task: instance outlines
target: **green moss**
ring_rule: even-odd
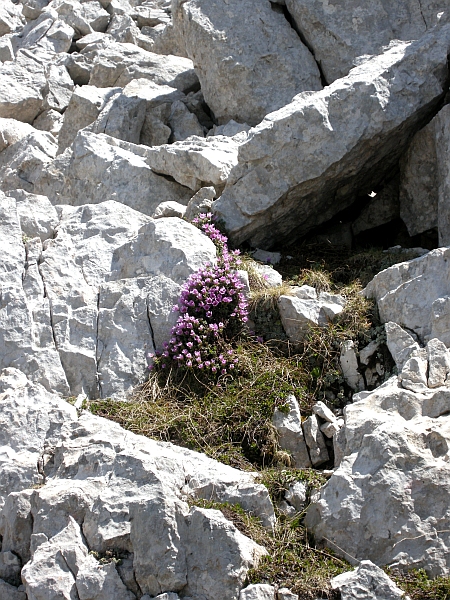
[[[414,570],[403,573],[397,570],[386,568],[386,572],[407,595],[413,600],[450,600],[450,577],[438,577],[434,579],[429,578],[424,569]]]

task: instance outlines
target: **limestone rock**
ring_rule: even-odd
[[[340,426],[337,420],[333,422],[327,422],[324,424],[320,426],[320,431],[328,438],[332,438],[339,432],[340,428]]]
[[[89,0],[81,3],[76,0],[52,0],[48,7],[54,9],[58,14],[59,18],[68,25],[72,27],[76,33],[78,38],[89,34],[95,31],[105,31],[110,19],[108,12],[102,8],[101,3],[97,0]]]
[[[303,424],[303,428],[305,440],[308,446],[312,464],[315,467],[319,466],[329,460],[329,456],[323,435],[320,429],[319,423],[316,415],[311,415]]]
[[[436,122],[436,148],[438,179],[438,222],[439,244],[443,246],[450,246],[450,204],[449,200],[450,194],[450,169],[449,165],[450,159],[450,106],[445,106],[438,114],[435,118]]]
[[[137,44],[137,40],[140,34],[140,31],[136,24],[130,15],[122,15],[114,14],[111,20],[106,33],[116,41],[122,43],[128,43],[136,45]]]
[[[287,588],[279,588],[277,591],[277,600],[298,600],[298,595],[297,595],[292,592]]]
[[[183,141],[192,136],[203,137],[204,133],[203,129],[198,120],[195,114],[191,113],[183,102],[177,101],[172,104],[171,111],[169,118],[169,124],[172,131],[172,138],[174,142]]]
[[[3,598],[10,600],[27,600],[27,597],[24,591],[18,591],[17,587],[11,585],[4,581],[0,579],[0,593]]]
[[[23,25],[23,21],[19,7],[10,0],[5,0],[0,7],[0,37],[15,31],[21,29]]]
[[[396,364],[398,370],[400,373],[412,353],[419,350],[419,346],[411,335],[394,322],[389,322],[385,324],[385,328],[387,339],[387,346]]]
[[[345,425],[339,434],[343,438],[340,442],[343,456],[339,466],[308,510],[307,523],[318,539],[327,538],[326,544],[342,556],[350,555],[358,560],[370,560],[379,566],[388,564],[401,569],[424,568],[433,576],[449,573],[447,524],[448,470],[448,454],[450,435],[450,420],[448,413],[450,397],[448,388],[440,388],[420,394],[401,388],[395,376],[377,389],[344,409]],[[428,501],[433,492],[434,502]]]
[[[447,246],[450,242],[450,212],[448,200],[450,185],[450,178],[448,164],[450,153],[450,108],[446,105],[432,121],[415,135],[405,155],[401,161],[401,186],[400,191],[401,215],[411,236],[433,228],[438,228],[440,246]]]
[[[39,382],[47,388],[62,393],[68,393],[69,389],[53,339],[50,318],[50,310],[38,264],[42,247],[39,239],[25,248],[22,239],[22,232],[17,207],[20,203],[24,209],[24,204],[0,194],[0,198],[2,254],[3,258],[0,268],[2,272],[2,288],[0,306],[0,368],[17,367],[26,374],[31,380]],[[23,219],[30,233],[37,233],[36,229],[44,234],[45,230],[51,229],[51,223],[47,223],[38,216],[33,224],[32,212]]]
[[[388,577],[384,571],[368,560],[363,560],[353,572],[342,573],[331,580],[331,586],[333,590],[339,590],[342,600],[354,600],[363,598],[367,600],[399,600],[406,597],[404,592]]]
[[[380,54],[384,48],[393,40],[414,40],[419,38],[429,29],[438,22],[438,14],[448,9],[445,0],[435,0],[425,5],[418,0],[402,0],[394,4],[386,4],[381,0],[375,0],[365,4],[340,2],[330,5],[314,2],[314,0],[286,0],[286,5],[296,24],[321,66],[328,84],[346,75],[352,67],[368,55]]]
[[[11,42],[9,38],[2,38],[0,41],[0,62],[5,62],[14,60],[14,51]]]
[[[233,167],[237,164],[238,144],[233,139],[221,136],[205,138],[192,137],[184,141],[149,149],[146,153],[146,159],[148,163],[155,172],[171,176],[182,185],[186,186],[195,192],[208,185],[212,185],[218,188],[223,188]]]
[[[321,90],[319,69],[309,51],[282,15],[272,10],[270,3],[266,0],[251,0],[244,5],[238,0],[190,0],[186,2],[174,2],[174,17],[175,29],[184,41],[187,54],[194,62],[205,98],[220,124],[226,124],[230,119],[255,125],[268,113],[280,108],[291,101],[292,97],[304,90]],[[226,88],[221,84],[227,80]]]
[[[426,343],[433,338],[437,338],[448,347],[450,346],[450,301],[450,279],[447,265],[450,255],[450,250],[446,248],[439,248],[411,261],[397,264],[381,272],[369,283],[364,292],[367,297],[376,299],[382,322],[394,322],[415,333],[422,342]]]
[[[436,106],[443,94],[447,77],[446,58],[450,41],[450,24],[437,27],[416,42],[398,44],[351,71],[349,75],[318,92],[298,94],[290,104],[267,116],[263,122],[249,132],[248,140],[239,146],[238,164],[229,176],[225,191],[215,203],[214,212],[224,220],[234,244],[248,240],[253,246],[266,248],[304,234],[348,206],[357,194],[370,193],[383,179],[402,154],[411,135]]]
[[[61,113],[64,112],[68,105],[74,90],[73,82],[65,66],[50,65],[46,72],[47,83],[44,89],[45,100],[44,105],[44,110],[55,110]]]
[[[418,393],[427,391],[427,369],[428,367],[426,351],[419,349],[418,351],[414,350],[404,365],[400,374],[399,378],[403,387],[410,390]]]
[[[0,154],[0,189],[5,190],[23,189],[32,193],[35,183],[39,177],[43,168],[45,169],[55,156],[57,148],[55,138],[50,134],[46,132],[42,132],[33,128],[33,131],[11,146],[10,146]]]
[[[332,423],[336,422],[336,417],[334,414],[323,402],[319,401],[313,405],[312,409],[315,414],[327,422]]]
[[[358,370],[358,363],[353,341],[349,340],[344,342],[341,344],[340,363],[344,378],[347,384],[356,392],[361,391],[364,387],[364,382],[362,377]]]
[[[216,194],[214,187],[210,186],[201,188],[190,200],[186,208],[185,217],[187,221],[191,221],[200,214],[206,214],[211,212],[211,207]]]
[[[278,409],[275,410],[272,422],[277,431],[279,438],[279,444],[282,449],[288,451],[292,457],[295,468],[308,468],[311,464],[302,429],[302,423],[299,406],[295,396],[291,395],[285,400],[290,412],[284,412]]]
[[[53,334],[73,394],[85,393],[88,397],[103,396],[124,396],[144,378],[147,364],[146,354],[154,351],[152,339],[168,334],[165,323],[177,298],[180,284],[204,262],[214,260],[215,252],[213,244],[194,227],[177,219],[158,220],[154,224],[150,219],[123,205],[110,201],[98,205],[79,207],[60,222],[57,238],[48,244],[42,258],[41,269],[52,308]],[[151,323],[148,307],[151,303],[160,319]],[[159,312],[156,308],[152,289],[161,296]],[[169,280],[167,285],[155,275],[165,275]],[[169,301],[163,302],[164,294],[169,294]],[[85,239],[87,230],[91,234]],[[164,327],[159,331],[159,323]]]
[[[133,44],[112,42],[104,47],[92,51],[91,55],[94,62],[89,84],[98,87],[112,87],[117,86],[124,87],[133,80],[141,78],[147,79],[159,85],[167,85],[184,92],[189,91],[198,85],[198,79],[194,72],[192,62],[184,58],[169,55],[165,56],[148,52],[137,47]],[[89,57],[90,51],[89,44],[82,52]]]
[[[122,142],[104,134],[95,134],[80,130],[71,147],[58,157],[41,172],[34,187],[34,192],[48,196],[53,204],[81,205],[87,203],[97,204],[108,198],[123,203],[144,214],[151,215],[162,201],[173,200],[186,205],[190,199],[191,193],[189,189],[156,174],[147,163],[146,151],[143,147]]]
[[[38,237],[42,242],[54,236],[59,220],[57,211],[51,204],[47,197],[43,196],[34,195],[22,190],[12,190],[6,194],[16,200],[16,209],[19,220],[22,233],[26,238],[32,239]]]
[[[194,507],[190,512],[188,519],[190,550],[187,554],[188,583],[185,592],[190,595],[214,598],[220,597],[226,600],[234,600],[242,587],[249,568],[256,565],[261,557],[266,554],[266,550],[244,536],[218,511],[200,509]],[[220,573],[220,578],[215,574]]]
[[[98,89],[92,86],[83,86],[76,89],[72,95],[67,109],[64,114],[64,118],[63,123],[58,140],[58,155],[72,144],[78,132],[95,121],[109,99],[120,92],[121,88],[106,88]]]
[[[34,132],[34,128],[30,125],[13,119],[0,118],[0,152],[19,141],[24,137]]]
[[[296,509],[296,511],[300,512],[303,510],[307,500],[307,487],[303,482],[297,481],[290,485],[288,489],[285,493],[285,497],[286,501]]]
[[[1,398],[0,441],[7,438],[17,453],[11,453],[10,460],[0,464],[1,489],[9,494],[1,512],[0,527],[4,552],[16,552],[26,564],[21,574],[29,597],[46,598],[51,589],[56,597],[72,597],[76,592],[80,598],[104,600],[115,596],[132,600],[134,595],[125,589],[113,562],[101,565],[88,553],[91,549],[102,553],[110,548],[120,550],[134,573],[136,589],[152,596],[159,595],[168,589],[186,591],[193,596],[237,598],[249,568],[255,566],[265,550],[243,535],[217,511],[188,507],[184,500],[202,490],[211,498],[217,489],[221,501],[238,502],[260,517],[274,519],[273,510],[266,487],[255,483],[255,474],[241,472],[194,452],[132,434],[114,423],[85,412],[79,418],[75,409],[41,387],[21,382],[14,384],[11,372],[8,379],[13,384]],[[43,447],[48,449],[40,459],[41,471],[49,484],[26,490],[36,480],[35,466]],[[19,471],[19,458],[34,469],[15,483],[10,474]]]
[[[169,125],[172,104],[185,96],[173,87],[158,85],[144,79],[132,80],[124,89],[122,94],[111,96],[109,100],[104,106],[95,123],[88,129],[96,133],[104,133],[123,140],[138,144],[142,143],[149,146],[167,142],[171,134]]]
[[[31,124],[43,109],[43,92],[46,82],[44,65],[37,59],[25,51],[20,51],[14,61],[7,62],[0,64],[0,76],[2,83],[0,94],[0,117],[7,118],[13,118]]]
[[[342,312],[345,301],[343,297],[329,295],[322,293],[318,295],[314,289],[309,286],[292,287],[292,295],[281,295],[278,301],[281,320],[285,331],[291,341],[295,343],[302,341],[307,334],[310,327],[316,325],[325,326],[338,314]]]
[[[16,555],[9,551],[5,552],[0,552],[0,579],[5,581],[11,585],[15,586],[19,586],[21,582],[20,578],[21,566],[21,561]]]
[[[270,585],[266,584],[252,584],[241,590],[239,596],[239,600],[274,600],[276,591],[274,587]]]
[[[411,236],[418,234],[438,226],[438,201],[439,195],[435,132],[436,122],[434,118],[428,125],[416,133],[400,163],[401,170],[400,189],[400,215]]]
[[[447,377],[450,372],[450,354],[449,352],[443,343],[436,339],[433,339],[428,342],[426,349],[427,349],[428,363],[428,387],[435,388],[445,385]]]
[[[186,211],[186,206],[176,202],[172,201],[167,201],[160,204],[156,209],[152,216],[153,218],[172,217],[176,217],[183,218]]]
[[[56,138],[58,137],[60,131],[63,124],[63,116],[57,111],[52,109],[48,109],[39,115],[33,122],[33,126],[34,128],[42,131],[46,131],[50,133]]]
[[[28,19],[33,20],[37,19],[45,8],[49,4],[50,0],[21,0],[22,8],[22,14]]]

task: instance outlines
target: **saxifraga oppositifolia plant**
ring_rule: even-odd
[[[191,222],[212,240],[217,249],[217,264],[207,264],[197,272],[191,275],[183,287],[179,303],[172,309],[180,313],[176,325],[172,328],[170,340],[164,344],[164,351],[148,355],[154,360],[149,369],[164,369],[173,368],[200,371],[211,376],[225,375],[234,371],[237,361],[232,346],[232,341],[240,332],[248,319],[248,310],[246,298],[242,292],[243,286],[236,271],[240,263],[239,251],[229,251],[227,237],[221,233],[213,223],[213,215],[209,213],[200,215]]]

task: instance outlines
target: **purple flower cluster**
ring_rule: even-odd
[[[233,371],[238,361],[231,346],[232,340],[240,331],[248,319],[248,310],[246,298],[242,293],[243,285],[234,269],[240,264],[239,251],[229,251],[226,237],[212,223],[212,214],[200,214],[192,223],[200,229],[213,241],[217,248],[218,259],[215,265],[208,264],[202,269],[191,275],[183,287],[179,304],[173,308],[181,314],[172,330],[171,339],[164,346],[164,352],[149,356],[154,359],[154,367],[165,369],[170,366],[187,369],[196,369],[218,375],[224,375]]]

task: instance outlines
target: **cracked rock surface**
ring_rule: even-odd
[[[270,529],[276,517],[266,488],[250,472],[241,472],[189,450],[140,437],[68,403],[66,398],[126,400],[147,375],[147,354],[162,348],[177,317],[172,310],[189,275],[216,259],[215,245],[187,220],[211,209],[225,222],[233,243],[248,242],[263,262],[281,256],[266,249],[295,240],[344,210],[357,198],[376,191],[349,231],[350,237],[401,218],[412,236],[435,230],[443,247],[450,239],[450,114],[448,109],[450,34],[447,0],[352,1],[268,0],[2,0],[0,8],[0,529],[0,600],[235,600],[246,598],[296,599],[295,593],[265,583],[246,586],[246,576],[266,552],[217,511],[193,506],[190,497],[238,504]],[[373,391],[356,394],[340,420],[321,402],[305,420],[293,395],[288,400],[289,412],[276,411],[273,422],[281,443],[298,468],[325,466],[334,454],[336,468],[308,509],[307,522],[314,533],[337,552],[363,561],[357,571],[333,582],[344,599],[356,590],[366,594],[399,594],[374,565],[425,568],[433,575],[449,575],[450,313],[449,249],[444,247],[383,271],[366,287],[366,295],[376,300],[398,374]],[[284,331],[293,343],[302,340],[310,324],[327,326],[343,309],[346,299],[304,286],[279,299]],[[361,388],[359,370],[378,351],[378,342],[359,353],[349,347],[346,378],[355,392]],[[282,501],[289,514],[306,511],[307,489],[295,484]],[[282,275],[260,264],[261,276],[277,287]]]

